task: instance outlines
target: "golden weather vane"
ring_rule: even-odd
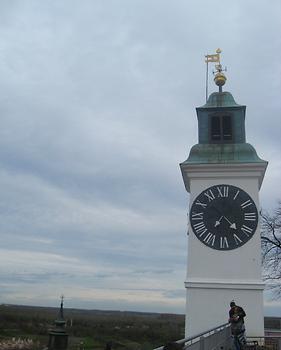
[[[217,63],[215,66],[216,70],[217,71],[213,71],[214,76],[215,74],[214,80],[217,86],[219,86],[219,92],[222,92],[222,87],[225,83],[226,82],[226,78],[224,74],[221,72],[226,71],[226,67],[225,69],[222,69],[222,66],[220,62],[220,55],[222,51],[218,48],[216,51],[216,54],[205,55],[205,61],[207,66],[206,73],[206,100],[207,102],[208,94],[208,64],[212,62]]]
[[[220,65],[220,53],[222,52],[219,48],[216,50],[216,54],[206,55],[205,56],[205,61],[206,63],[213,62],[219,62]]]

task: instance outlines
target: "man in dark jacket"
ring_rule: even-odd
[[[246,314],[242,307],[236,305],[234,301],[233,300],[230,304],[231,309],[229,311],[229,321],[231,324],[231,332],[233,336],[234,340],[234,343],[236,350],[241,350],[246,343],[245,331],[244,318]]]
[[[240,321],[241,322],[244,324],[244,318],[246,315],[246,314],[242,307],[236,305],[234,301],[231,301],[230,305],[231,309],[229,311],[229,319],[230,323],[235,323]]]

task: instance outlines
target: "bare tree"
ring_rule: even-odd
[[[264,278],[267,284],[268,288],[272,290],[274,298],[281,298],[281,203],[280,201],[275,211],[271,214],[261,212],[261,231],[262,253],[262,257],[264,272]]]

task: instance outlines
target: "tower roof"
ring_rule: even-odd
[[[188,159],[181,165],[192,164],[232,164],[259,163],[268,164],[258,156],[254,147],[246,142],[245,119],[246,106],[237,104],[230,92],[222,91],[222,87],[226,81],[226,77],[222,72],[227,70],[222,68],[220,61],[220,56],[221,50],[217,48],[216,54],[206,55],[207,71],[208,74],[208,63],[213,62],[217,63],[215,66],[216,70],[214,79],[217,86],[219,86],[219,91],[211,94],[204,105],[196,108],[198,123],[198,143],[192,147]]]
[[[210,95],[205,105],[204,105],[198,108],[210,108],[215,107],[213,108],[222,107],[241,107],[241,105],[237,104],[234,99],[231,93],[226,91],[222,92],[215,92]]]

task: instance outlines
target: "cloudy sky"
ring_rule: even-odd
[[[281,197],[280,177],[281,169],[280,151],[281,71],[280,55],[281,9],[279,0],[194,1],[178,0],[59,0],[0,0],[0,214],[0,303],[18,303],[32,305],[58,306],[60,294],[66,294],[66,307],[185,313],[186,235],[188,199],[178,164],[187,158],[191,146],[197,142],[197,124],[195,108],[205,103],[205,53],[215,53],[217,46],[222,49],[222,63],[227,66],[227,90],[231,92],[238,103],[247,105],[247,141],[254,145],[261,158],[270,162],[260,195],[262,207],[271,211]],[[266,314],[276,313],[281,303],[266,300]],[[211,79],[210,92],[216,89]]]

